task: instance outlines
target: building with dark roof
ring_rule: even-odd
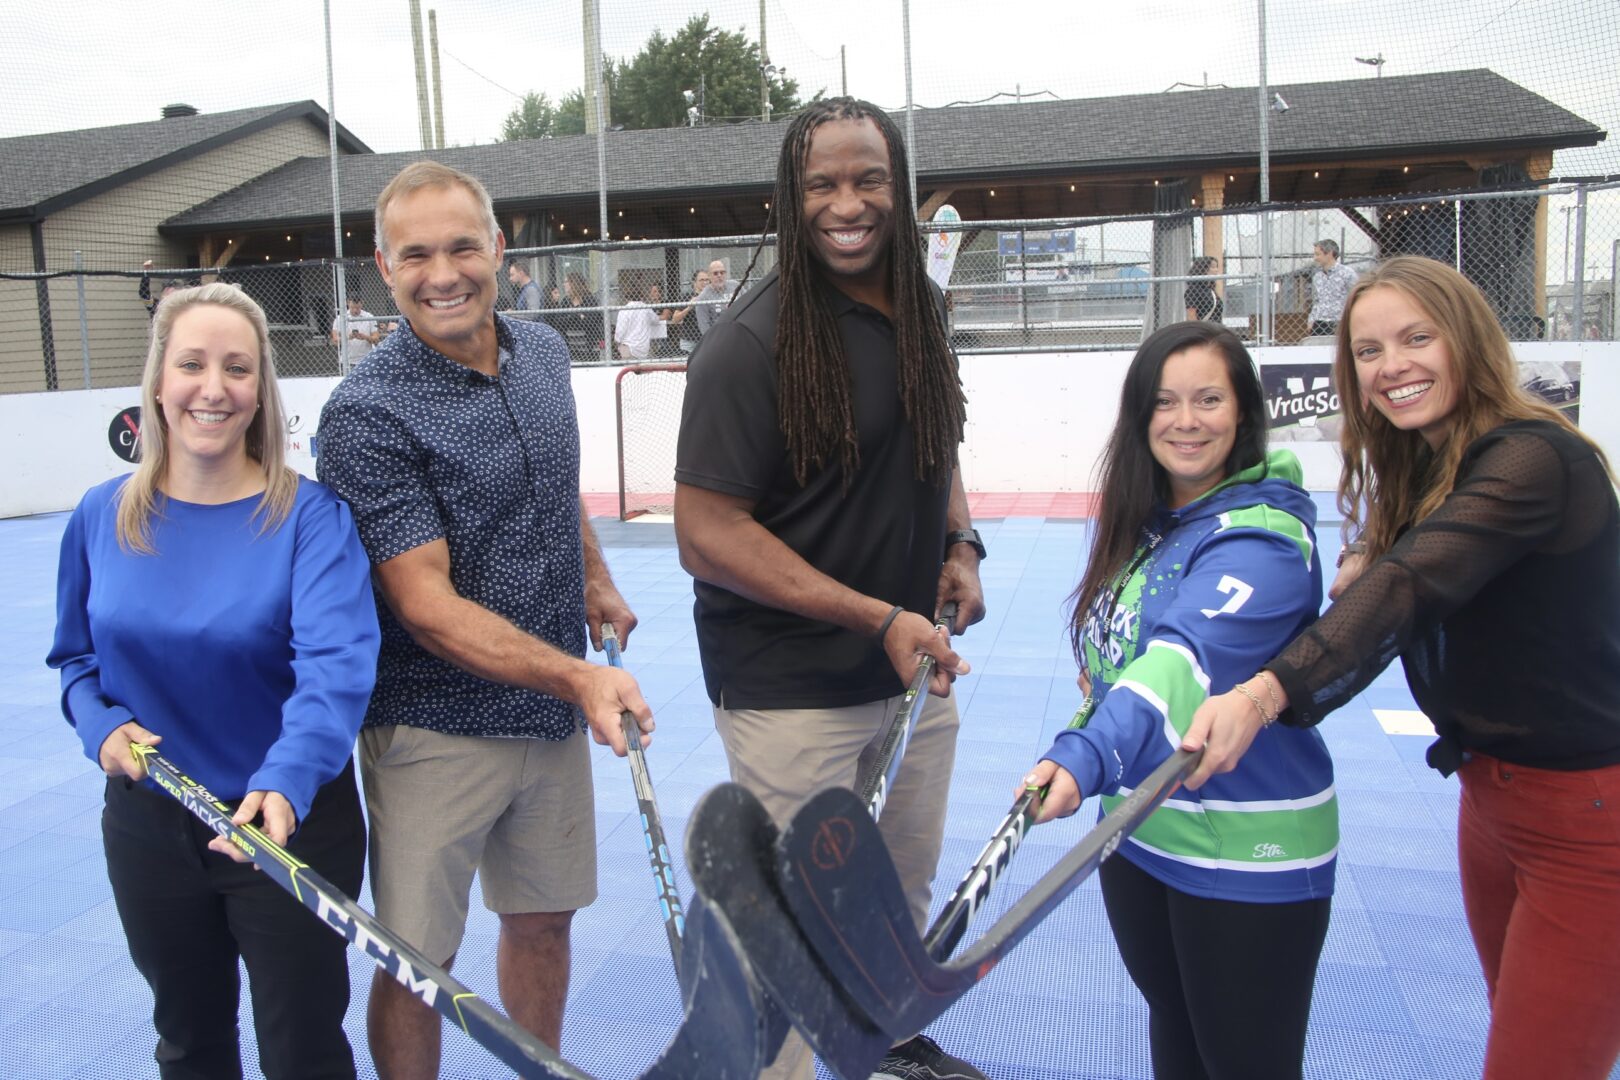
[[[0,139],[0,271],[26,272],[61,271],[75,267],[75,252],[87,269],[136,270],[146,258],[167,266],[224,266],[236,252],[227,240],[215,248],[209,238],[171,237],[159,231],[166,219],[291,161],[328,153],[327,113],[309,101],[202,115],[185,106],[171,106],[161,120],[93,129]],[[76,370],[85,343],[80,340],[75,280],[0,281],[0,390],[56,388],[59,355]],[[128,381],[127,367],[141,361],[147,318],[133,280],[89,278],[85,290],[98,315],[88,326],[98,383]],[[337,132],[339,154],[370,155],[369,148],[340,126]]]
[[[308,103],[0,141],[0,269],[69,269],[76,248],[90,265],[132,269],[148,256],[191,267],[283,263],[333,254],[332,189],[323,110]],[[1201,222],[1204,251],[1223,251],[1221,210],[1259,203],[1258,89],[1217,89],[921,110],[914,114],[914,157],[922,218],[948,200],[966,221],[1104,217],[1184,211]],[[1274,202],[1363,202],[1406,194],[1520,186],[1549,178],[1555,150],[1593,145],[1607,137],[1597,126],[1491,71],[1468,71],[1271,87],[1287,108],[1269,110],[1270,191]],[[764,226],[783,125],[746,123],[608,133],[604,142],[611,240],[671,240],[755,234]],[[512,247],[599,241],[597,139],[584,135],[437,150],[430,156],[477,176],[488,188]],[[374,200],[390,178],[425,152],[375,154],[340,128],[338,168],[345,255],[369,253]],[[54,352],[77,350],[77,329],[48,319],[61,282],[38,288],[44,328],[20,353],[13,340],[18,283],[0,281],[0,391],[17,379],[38,381],[40,348],[50,371]],[[1533,219],[1533,244],[1498,256],[1525,268],[1515,308],[1544,304],[1546,200],[1521,200],[1529,205],[1494,211]],[[1406,235],[1351,211],[1346,219],[1375,238],[1379,251],[1417,250]],[[106,328],[138,345],[145,314],[130,298],[129,315]],[[309,314],[312,333],[324,333],[319,314]],[[678,260],[664,259],[674,286]]]

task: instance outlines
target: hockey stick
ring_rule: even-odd
[[[937,962],[944,962],[960,942],[969,924],[1007,867],[1038,814],[1038,801],[1045,798],[1050,788],[1026,788],[1003,819],[938,916],[925,937],[928,955]],[[1096,699],[1088,694],[1068,726],[1071,729],[1084,728],[1096,706]]]
[[[800,933],[778,890],[775,866],[778,831],[758,799],[738,784],[722,783],[700,797],[690,820],[686,840],[686,863],[702,898],[724,912],[756,977],[768,994],[770,1023],[763,1056],[767,1062],[779,1052],[790,1020],[834,1074],[846,1080],[865,1080],[893,1042],[841,990]]]
[[[928,956],[936,962],[944,962],[960,942],[973,918],[1015,854],[1038,812],[1036,800],[1044,795],[1044,789],[1026,789],[1001,822],[928,931],[924,940]]]
[[[151,747],[132,743],[132,749],[158,786],[255,862],[271,878],[349,943],[366,954],[418,999],[444,1016],[522,1076],[591,1080],[588,1074],[574,1067],[383,926],[339,890],[254,825],[234,825],[232,809]]]
[[[355,902],[254,825],[236,826],[232,809],[150,746],[131,744],[156,784],[251,859],[273,880],[353,946],[369,956],[413,995],[456,1025],[522,1078],[595,1079],[578,1069],[389,930]],[[675,1037],[640,1080],[754,1080],[761,1066],[760,1003],[739,945],[722,913],[699,905],[687,927],[685,965],[690,974],[685,998],[687,1013]]]
[[[633,713],[624,710],[621,720],[648,856],[657,886],[666,935],[678,979],[681,973],[682,939],[685,917],[667,841],[640,737],[641,731]],[[616,632],[611,623],[603,623],[601,629],[603,647],[611,666],[623,670],[622,654]]]
[[[979,982],[1176,789],[1202,753],[1178,750],[1137,787],[1044,876],[956,962],[937,963],[915,931],[898,873],[877,830],[857,798],[843,788],[827,788],[807,801],[781,835],[778,845],[778,880],[786,902],[806,938],[852,999],[891,1037],[906,1038],[925,1028]]]
[[[856,791],[867,805],[873,820],[880,818],[889,793],[896,779],[911,733],[926,702],[928,685],[937,662],[932,655],[922,654],[911,682],[886,723],[876,749],[871,755],[863,754],[858,769]],[[955,601],[947,601],[941,607],[935,623],[936,628],[947,627],[955,620],[958,606]]]

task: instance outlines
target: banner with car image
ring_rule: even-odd
[[[1273,440],[1300,442],[1338,441],[1342,421],[1341,402],[1332,382],[1330,362],[1302,364],[1267,363],[1260,366],[1270,433]],[[1564,412],[1573,423],[1579,424],[1581,361],[1529,360],[1520,362],[1520,384]]]

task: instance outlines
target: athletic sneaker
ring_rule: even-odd
[[[919,1035],[889,1050],[872,1075],[871,1080],[990,1080],[986,1075],[964,1060],[955,1057],[942,1050],[937,1043],[925,1036]]]

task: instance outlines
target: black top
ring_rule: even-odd
[[[1550,421],[1509,422],[1474,441],[1461,461],[1456,487],[1435,512],[1411,529],[1268,668],[1280,679],[1291,703],[1283,722],[1308,726],[1350,700],[1399,653],[1416,702],[1434,722],[1443,742],[1527,766],[1570,770],[1620,763],[1620,509],[1602,462],[1583,438]]]
[[[949,486],[936,487],[915,477],[913,437],[899,396],[895,328],[886,316],[825,285],[851,371],[853,409],[861,463],[845,495],[838,463],[811,473],[804,488],[795,483],[778,417],[775,349],[779,282],[774,270],[729,307],[708,331],[689,364],[677,455],[677,482],[754,500],[753,518],[818,570],[857,591],[932,617],[943,554]],[[695,614],[701,658],[710,701],[732,708],[831,708],[862,704],[898,694],[904,690],[878,641],[829,624],[755,603],[727,590],[697,580]]]
[[[1192,281],[1187,284],[1184,293],[1184,306],[1194,312],[1194,318],[1201,321],[1221,321],[1223,314],[1223,303],[1212,282],[1206,281]]]
[[[573,657],[585,654],[584,582],[578,497],[579,443],[568,356],[560,336],[547,325],[495,316],[501,368],[494,378],[451,360],[420,341],[408,319],[336,386],[321,414],[318,432],[317,476],[349,503],[370,561],[376,565],[432,541],[446,540],[454,590]],[[405,630],[378,592],[382,645],[366,725],[408,725],[456,735],[566,738],[575,727],[576,711],[570,703],[541,693],[484,680],[426,651]]]

